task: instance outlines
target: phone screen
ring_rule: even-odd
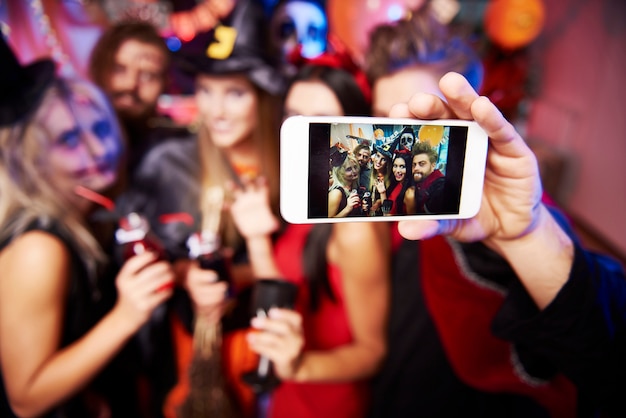
[[[308,218],[317,219],[339,216],[358,217],[371,217],[391,215],[454,215],[459,213],[468,133],[468,126],[401,124],[326,123],[311,122],[309,126],[308,207]]]

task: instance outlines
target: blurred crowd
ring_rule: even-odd
[[[480,96],[484,67],[472,44],[449,28],[432,1],[417,2],[405,15],[372,28],[362,61],[329,32],[324,1],[282,0],[272,3],[249,0],[192,2],[165,31],[154,19],[124,18],[108,24],[92,43],[84,76],[61,71],[58,57],[26,61],[18,58],[19,26],[0,38],[0,416],[91,417],[389,418],[400,417],[619,417],[626,412],[620,397],[626,387],[626,284],[620,263],[584,248],[570,228],[567,219],[542,188],[535,155],[490,99]],[[401,118],[475,120],[490,137],[481,209],[474,218],[464,220],[290,224],[280,217],[280,201],[293,198],[279,188],[281,175],[279,137],[281,121],[292,116],[389,116]],[[421,130],[403,126],[389,132],[380,127],[352,136],[349,145],[324,138],[329,154],[328,172],[320,173],[327,217],[376,216],[449,212],[445,198],[447,157],[455,138],[447,129]]]

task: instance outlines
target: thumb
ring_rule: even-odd
[[[410,240],[418,240],[430,238],[438,234],[440,229],[440,225],[439,221],[416,220],[418,221],[400,221],[398,224],[398,230],[401,236]]]

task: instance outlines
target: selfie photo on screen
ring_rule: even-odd
[[[406,125],[338,123],[332,124],[312,123],[309,130],[311,163],[309,167],[310,188],[309,193],[309,214],[311,218],[328,217],[370,217],[396,215],[442,214],[456,214],[459,210],[463,168],[467,138],[467,127],[460,127],[437,125]]]

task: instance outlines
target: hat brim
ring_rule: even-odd
[[[273,67],[260,58],[253,56],[247,56],[241,57],[235,56],[231,56],[223,60],[209,58],[207,55],[193,55],[181,55],[177,57],[176,62],[178,68],[186,74],[194,76],[198,74],[218,75],[241,74],[247,75],[255,85],[273,95],[282,95],[285,90],[286,84],[283,76]]]
[[[392,159],[393,155],[391,152],[387,151],[376,145],[373,145],[373,148],[375,153],[379,153],[391,160]]]

